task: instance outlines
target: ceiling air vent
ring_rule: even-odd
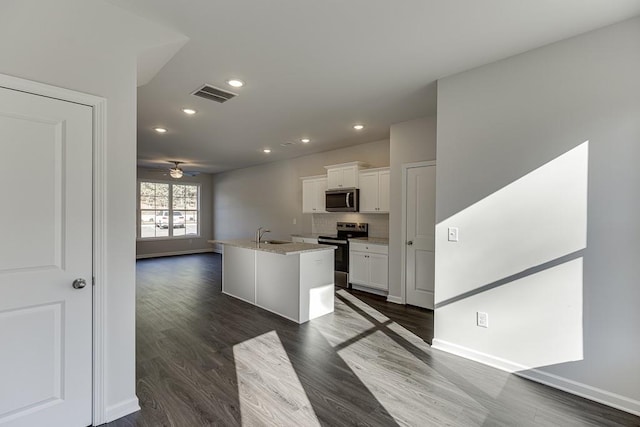
[[[235,97],[237,95],[235,94],[206,84],[191,94],[210,100],[220,103],[223,103]]]

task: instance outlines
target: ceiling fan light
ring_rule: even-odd
[[[183,174],[183,171],[179,168],[175,167],[177,168],[174,168],[170,169],[170,176],[173,178],[177,179],[182,178]]]

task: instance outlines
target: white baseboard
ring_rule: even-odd
[[[137,397],[129,399],[112,406],[107,407],[106,412],[106,422],[110,422],[140,410],[139,402]]]
[[[640,401],[636,400],[614,393],[594,387],[559,376],[541,371],[542,370],[533,369],[523,372],[515,372],[516,375],[574,394],[585,398],[635,415],[640,416]]]
[[[387,292],[385,291],[374,288],[363,286],[356,284],[351,284],[351,288],[357,290],[374,294],[381,296],[387,296]]]
[[[398,304],[403,304],[402,298],[397,296],[388,295],[387,298],[387,302]]]
[[[537,369],[528,367],[514,362],[441,340],[433,338],[432,348],[433,348],[463,357],[520,376],[581,397],[636,415],[640,416],[640,401],[575,381]]]
[[[158,253],[142,254],[136,255],[136,259],[142,259],[160,257],[172,256],[192,254],[217,252],[215,250],[210,248],[204,249],[196,249],[192,250],[178,251]]]

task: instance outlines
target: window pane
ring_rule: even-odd
[[[140,182],[140,197],[139,204],[140,238],[146,238],[197,235],[199,231],[198,216],[198,192],[200,188],[196,185],[192,185],[146,182]],[[172,200],[171,207],[168,201]]]
[[[185,209],[185,199],[182,197],[176,197],[174,194],[173,203],[173,208],[176,209]]]
[[[198,223],[197,219],[198,219],[197,211],[186,211],[185,213],[186,227],[186,234],[189,235],[197,235],[198,233]]]
[[[151,237],[155,237],[155,211],[148,211],[142,210],[140,216],[140,229],[141,237],[144,238]]]
[[[189,197],[185,199],[185,208],[188,209],[194,210],[198,208],[197,203],[197,197]]]

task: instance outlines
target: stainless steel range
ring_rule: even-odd
[[[335,285],[343,287],[349,287],[349,281],[348,277],[349,269],[349,238],[362,237],[368,237],[368,223],[337,222],[337,235],[323,235],[318,237],[318,243],[323,244],[330,244],[339,247],[335,252],[335,270],[336,274],[335,281]]]

